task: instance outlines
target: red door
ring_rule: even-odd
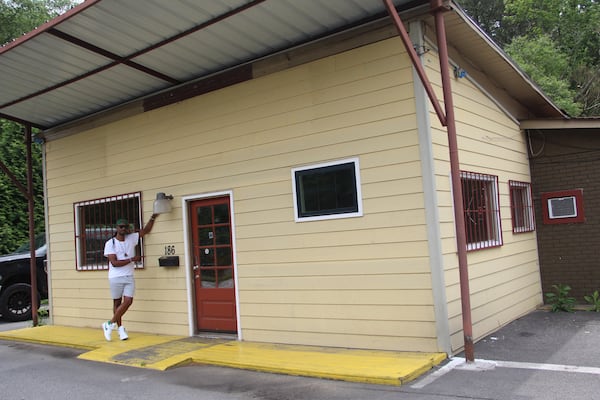
[[[196,201],[191,204],[192,240],[194,259],[193,272],[195,291],[197,330],[203,331],[236,332],[237,328],[232,241],[229,195],[224,197],[214,198]]]

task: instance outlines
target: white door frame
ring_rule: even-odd
[[[189,336],[195,335],[196,325],[194,308],[195,296],[193,283],[192,264],[193,263],[190,251],[191,245],[191,238],[189,214],[189,203],[198,200],[225,196],[229,196],[230,207],[231,229],[234,270],[235,299],[236,305],[237,335],[238,340],[242,340],[242,334],[239,307],[239,290],[237,264],[237,259],[234,210],[233,190],[214,192],[182,196],[182,205],[185,259],[184,263],[186,270],[186,286],[188,301],[188,306]]]

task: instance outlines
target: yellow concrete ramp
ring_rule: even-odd
[[[215,339],[158,335],[130,332],[128,341],[114,340],[108,343],[104,338],[101,329],[81,328],[58,326],[42,326],[4,332],[0,332],[0,340],[15,340],[77,348],[90,351],[81,354],[79,358],[87,360],[162,370],[189,363],[207,364],[259,371],[357,382],[392,385],[401,385],[416,378],[447,358],[445,353],[398,352],[344,349],[327,347],[284,345]]]

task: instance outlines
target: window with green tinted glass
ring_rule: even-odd
[[[329,163],[293,169],[296,220],[307,220],[348,217],[362,215],[360,192],[358,160],[353,159],[334,163]]]

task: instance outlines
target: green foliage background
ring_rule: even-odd
[[[19,245],[27,240],[29,236],[28,207],[27,200],[3,171],[0,175],[0,231],[0,254],[8,253],[15,250]],[[4,163],[23,186],[27,188],[26,148],[24,141],[23,127],[10,121],[0,120],[0,160]],[[33,143],[32,148],[34,195],[34,217],[36,233],[42,232],[44,228],[44,209],[42,169],[41,144]]]
[[[457,0],[465,10],[518,64],[543,90],[558,106],[572,116],[600,116],[600,0]]]
[[[6,43],[39,26],[68,9],[78,2],[67,0],[0,0],[0,43]],[[29,236],[28,207],[27,200],[5,173],[0,171],[0,255],[13,251],[22,243],[27,241]],[[27,188],[26,151],[24,129],[21,125],[0,118],[0,159],[16,177],[23,186]],[[44,210],[41,145],[34,142],[32,149],[33,162],[34,202],[34,217],[36,234],[44,231]]]

